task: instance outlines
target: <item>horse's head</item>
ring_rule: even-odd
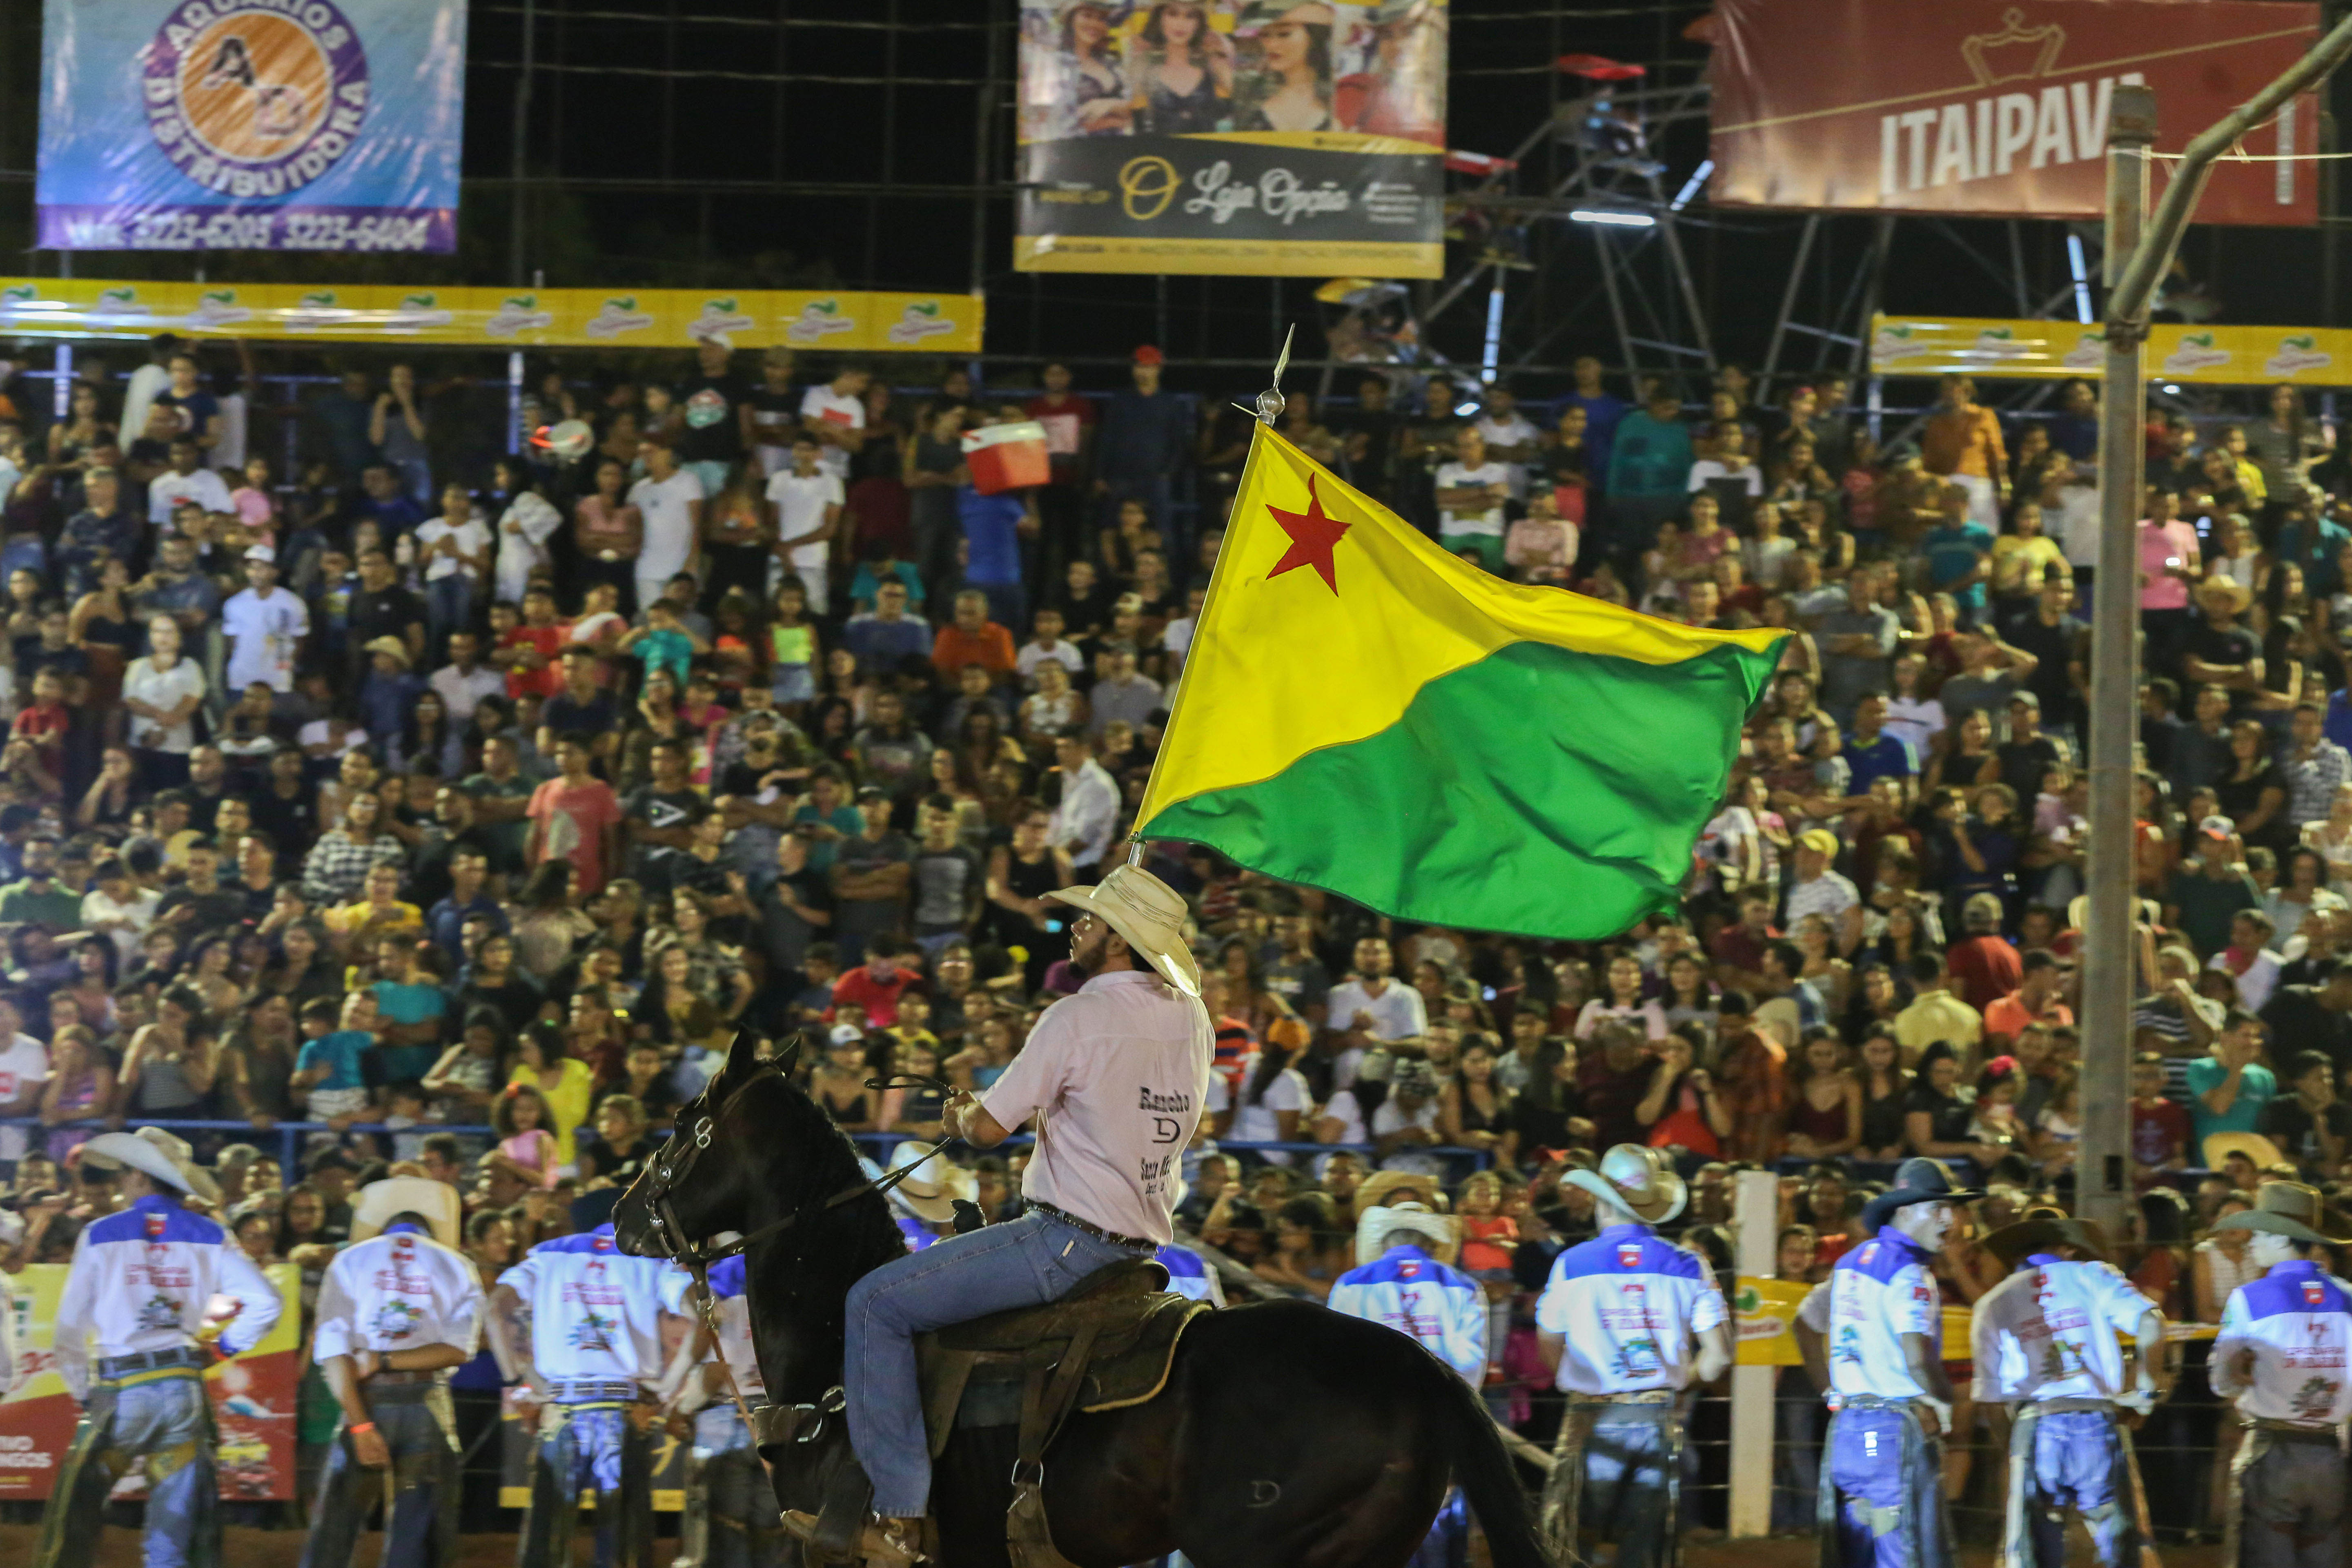
[[[751,1131],[762,1085],[789,1093],[789,1074],[799,1049],[798,1038],[772,1059],[760,1060],[754,1037],[747,1031],[738,1033],[722,1069],[675,1113],[675,1131],[626,1191],[614,1211],[614,1240],[625,1254],[689,1262],[722,1232],[749,1233],[756,1224],[749,1215],[756,1160],[750,1157],[768,1144],[777,1130],[770,1126],[765,1139]]]

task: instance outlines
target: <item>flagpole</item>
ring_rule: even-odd
[[[1256,395],[1254,407],[1244,407],[1261,428],[1255,436],[1234,495],[1247,494],[1263,447],[1259,436],[1264,430],[1271,430],[1286,405],[1279,385],[1295,340],[1295,322],[1288,331],[1273,370],[1270,386]],[[1175,731],[1184,700],[1183,682],[1181,674],[1160,750],[1155,753],[1142,798],[1149,802],[1168,736]],[[1195,622],[1196,631],[1208,621],[1208,612],[1231,558],[1231,552],[1222,546],[1204,595],[1202,608]],[[1131,827],[1128,865],[1139,867],[1145,851],[1139,823]]]

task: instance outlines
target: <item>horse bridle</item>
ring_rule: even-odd
[[[824,1214],[868,1193],[887,1193],[955,1139],[945,1134],[915,1161],[837,1193],[813,1209],[803,1208],[716,1247],[690,1238],[674,1209],[673,1194],[714,1141],[717,1121],[724,1118],[739,1098],[763,1077],[782,1073],[788,1056],[763,1061],[716,1110],[698,1110],[691,1128],[677,1131],[642,1175],[653,1237],[662,1258],[687,1269],[693,1279],[699,1316],[715,1346],[719,1338],[715,1299],[709,1286],[709,1268],[793,1226],[806,1214]],[[823,1436],[829,1418],[845,1408],[845,1394],[837,1384],[816,1405],[752,1406],[744,1397],[723,1354],[719,1359],[732,1401],[761,1447],[787,1444],[814,1444]],[[865,1082],[868,1089],[878,1093],[910,1085],[951,1092],[951,1086],[925,1075],[894,1075]],[[699,1106],[708,1100],[708,1085],[689,1105]]]

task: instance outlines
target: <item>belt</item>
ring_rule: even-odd
[[[2310,1426],[2268,1418],[2248,1418],[2247,1425],[2252,1428],[2268,1433],[2274,1439],[2293,1443],[2301,1443],[2338,1447],[2340,1443],[2337,1428],[2331,1426]]]
[[[363,1385],[370,1391],[404,1386],[428,1386],[436,1382],[442,1374],[437,1371],[401,1370],[378,1371]]]
[[[2063,1413],[2091,1413],[2114,1414],[2117,1408],[2113,1401],[2091,1397],[2067,1397],[2031,1403],[2027,1407],[2042,1414]]]
[[[641,1397],[638,1384],[630,1381],[582,1380],[551,1384],[549,1397],[552,1403],[575,1404],[595,1401],[616,1401],[633,1402]]]
[[[1671,1405],[1678,1399],[1678,1391],[1661,1389],[1605,1394],[1570,1394],[1568,1402],[1571,1406],[1602,1405]]]
[[[1921,1402],[1920,1396],[1904,1397],[1892,1397],[1863,1394],[1846,1394],[1838,1396],[1834,1409],[1880,1409],[1910,1412]]]
[[[1048,1204],[1032,1201],[1028,1206],[1043,1213],[1090,1237],[1112,1245],[1154,1254],[1160,1244],[1152,1240],[1116,1234]]]
[[[200,1372],[211,1363],[212,1356],[193,1345],[173,1349],[100,1358],[98,1362],[99,1377],[104,1381],[111,1381],[142,1373],[184,1369]]]
[[[430,1373],[404,1373],[400,1382],[388,1384],[382,1373],[363,1385],[363,1398],[368,1405],[401,1405],[429,1402],[438,1391],[439,1385]]]

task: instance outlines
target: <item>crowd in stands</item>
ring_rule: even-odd
[[[1252,433],[1245,413],[1168,390],[1148,347],[1116,391],[1078,391],[1062,365],[1009,385],[894,386],[877,367],[705,347],[651,375],[538,384],[519,454],[503,455],[502,413],[402,365],[360,370],[291,412],[295,472],[279,472],[202,352],[167,340],[125,377],[88,358],[57,421],[18,382],[0,416],[6,740],[0,751],[0,1165],[9,1171],[6,1265],[63,1260],[104,1191],[82,1188],[75,1150],[101,1127],[152,1121],[244,1123],[186,1134],[221,1174],[226,1215],[254,1256],[320,1270],[348,1224],[352,1185],[387,1161],[459,1185],[484,1278],[567,1226],[565,1198],[633,1175],[739,1031],[803,1039],[807,1089],[877,1152],[939,1130],[939,1089],[868,1084],[893,1073],[985,1089],[1055,998],[1076,989],[1063,917],[1041,896],[1113,865],[1164,729]],[[1294,394],[1279,428],[1350,483],[1488,570],[1704,626],[1789,627],[1788,651],[1694,858],[1685,910],[1588,945],[1414,926],[1169,845],[1146,862],[1189,899],[1219,1041],[1210,1112],[1180,1222],[1247,1285],[1319,1299],[1347,1268],[1359,1187],[1410,1180],[1466,1217],[1463,1263],[1523,1316],[1558,1247],[1591,1232],[1590,1205],[1559,1173],[1620,1142],[1667,1148],[1696,1175],[1695,1235],[1727,1268],[1730,1178],[1742,1166],[1783,1172],[1783,1271],[1812,1279],[1860,1236],[1862,1205],[1905,1154],[1943,1157],[1993,1189],[1942,1261],[1955,1302],[2000,1278],[1971,1237],[2032,1202],[2067,1199],[2081,1124],[2074,998],[2085,837],[2082,752],[2097,408],[2084,383],[2029,416],[1997,416],[1961,377],[1883,445],[1834,375],[1757,395],[1747,374],[1621,387],[1588,359],[1557,404],[1520,405],[1507,387],[1381,372],[1327,409]],[[2198,1239],[2263,1180],[2339,1181],[2352,1118],[2336,1089],[2352,1058],[2352,724],[2345,458],[2285,386],[2246,418],[2152,413],[2139,594],[2144,637],[2133,1166],[2142,1196],[2129,1272],[2173,1320],[2213,1321],[2237,1275],[2231,1238]],[[1021,419],[1044,426],[1052,482],[992,495],[973,485],[961,437]],[[1497,1388],[1523,1388],[1526,1323],[1495,1339]],[[987,1207],[1017,1204],[1018,1153],[979,1173]],[[274,1129],[314,1122],[287,1166]]]

